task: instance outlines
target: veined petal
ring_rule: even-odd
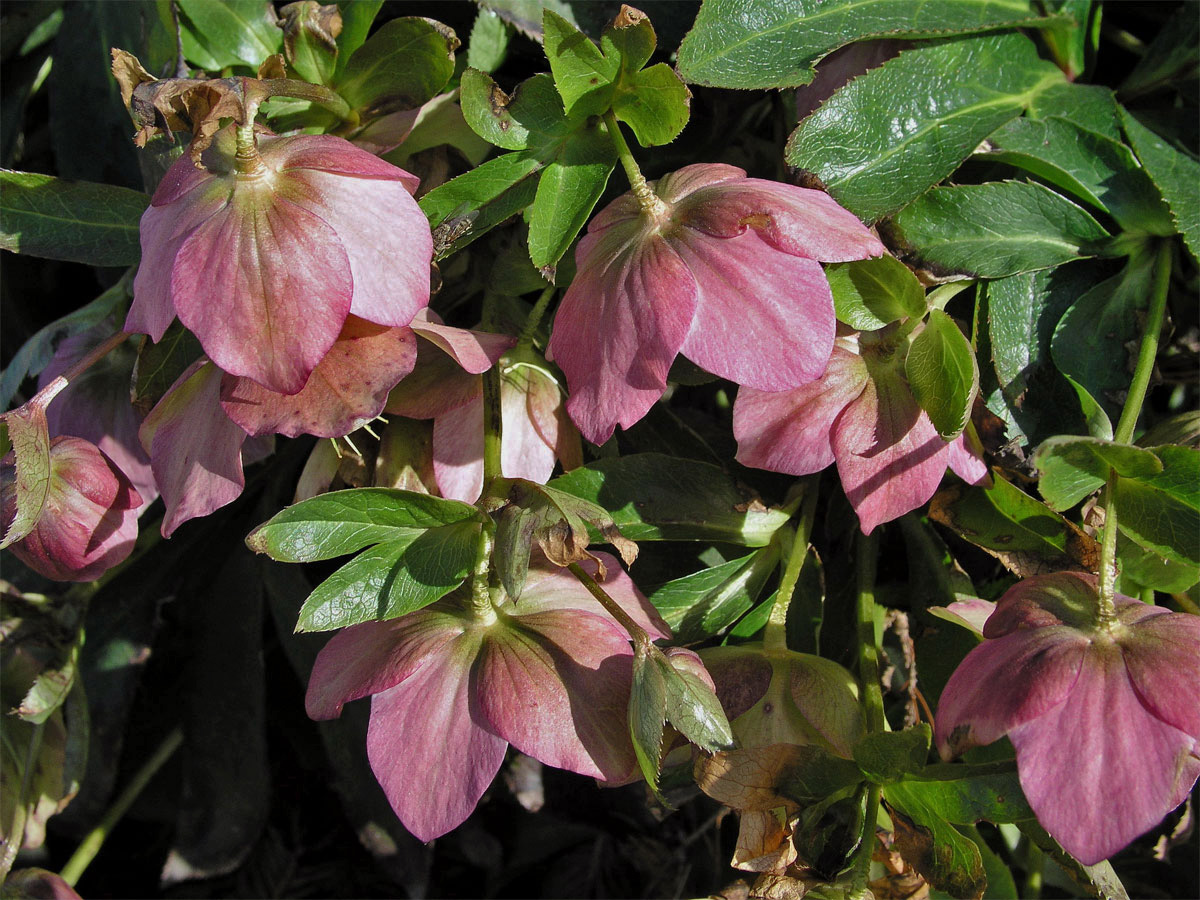
[[[338,339],[313,371],[302,390],[296,394],[286,395],[271,391],[248,378],[226,375],[222,382],[221,403],[228,416],[252,436],[279,432],[290,437],[306,434],[332,438],[347,434],[376,417],[383,409],[390,389],[411,371],[416,361],[416,339],[411,329],[400,327],[389,328],[349,316]]]
[[[280,171],[311,170],[371,181],[392,181],[403,185],[410,194],[415,193],[420,183],[419,178],[340,138],[329,135],[295,135],[283,137],[263,136],[259,138],[259,148],[265,164]]]
[[[685,198],[699,190],[725,183],[743,183],[746,179],[746,170],[731,165],[715,163],[696,163],[665,175],[654,184],[655,192],[668,204],[678,204]]]
[[[819,472],[835,460],[830,436],[834,421],[844,408],[861,394],[868,379],[867,369],[860,356],[836,344],[822,379],[787,391],[766,392],[744,387],[739,390],[733,410],[733,431],[738,444],[737,458],[743,465],[795,475]]]
[[[1064,625],[1083,630],[1092,629],[1097,623],[1097,602],[1098,580],[1094,574],[1074,571],[1062,571],[1032,577],[1021,580],[1008,589],[997,602],[995,611],[986,623],[983,632],[985,638],[997,638],[1016,631]]]
[[[968,432],[964,432],[950,442],[948,456],[948,466],[958,477],[969,484],[989,483],[990,471],[982,456],[982,450],[978,445],[977,440],[968,440]]]
[[[1125,628],[1118,638],[1130,680],[1142,704],[1157,718],[1200,741],[1200,617],[1149,607],[1162,613],[1144,617]]]
[[[1085,654],[1077,680],[1064,702],[1011,731],[1022,787],[1041,824],[1078,860],[1088,866],[1103,860],[1158,823],[1166,813],[1183,801],[1200,772],[1195,738],[1164,722],[1144,706],[1129,679],[1120,649],[1110,641],[1093,643]],[[1013,640],[1018,634],[1000,640]]]
[[[820,264],[810,259],[790,255],[773,248],[752,229],[728,238],[717,238],[690,228],[683,228],[669,239],[672,246],[690,270],[697,285],[695,316],[680,352],[706,370],[742,385],[770,391],[787,390],[820,378],[829,361],[834,342],[836,324],[832,295]]]
[[[484,440],[482,396],[478,395],[470,402],[438,415],[433,424],[433,468],[439,491],[443,497],[473,504],[479,497],[482,489]],[[508,447],[508,432],[505,427],[502,447]]]
[[[503,353],[515,344],[516,339],[508,335],[445,326],[432,310],[424,309],[416,315],[410,325],[418,335],[440,349],[469,374],[481,374],[498,362]]]

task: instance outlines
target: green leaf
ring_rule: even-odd
[[[648,596],[678,639],[685,642],[705,638],[721,632],[751,608],[778,561],[778,547],[774,542],[765,548],[737,559],[667,582]]]
[[[50,440],[44,401],[31,402],[0,416],[0,421],[5,425],[15,458],[15,477],[14,488],[16,512],[0,540],[0,549],[7,547],[27,536],[37,524],[47,500],[51,477]]]
[[[946,41],[910,50],[849,82],[799,125],[789,139],[785,155],[788,163],[815,175],[838,202],[869,223],[894,212],[952,173],[987,135],[1018,115],[1038,92],[1063,79],[1056,67],[1038,58],[1033,42],[1021,34],[1000,34]]]
[[[615,116],[630,127],[641,146],[646,147],[663,145],[675,139],[690,119],[690,93],[673,69],[664,63],[660,63],[632,75],[627,87],[623,82],[612,103]]]
[[[927,38],[949,33],[974,32],[1039,22],[1027,3],[1010,0],[969,0],[953,3],[925,3],[918,0],[756,0],[752,7],[735,0],[705,0],[694,25],[679,49],[679,69],[686,81],[716,87],[754,89],[793,87],[810,83],[815,75],[814,64],[831,51],[853,42],[873,38]]]
[[[943,439],[952,440],[960,435],[968,422],[975,396],[978,392],[979,374],[976,359],[968,341],[951,318],[940,310],[935,309],[930,312],[925,328],[912,341],[905,361],[905,372],[914,396],[918,403],[927,413]]]
[[[496,146],[510,150],[522,150],[530,147],[530,130],[545,135],[552,133],[563,120],[561,104],[549,76],[543,75],[535,76],[518,85],[511,96],[503,92],[488,74],[469,67],[463,72],[460,83],[460,101],[465,121],[478,135]]]
[[[1173,15],[1168,19],[1120,86],[1122,97],[1140,96],[1162,87],[1177,79],[1185,82],[1189,79],[1194,79],[1197,67],[1200,63],[1200,23],[1193,9],[1186,5],[1176,9]]]
[[[919,795],[913,796],[904,782],[886,787],[884,794],[894,828],[894,847],[912,867],[934,887],[956,898],[981,898],[987,885],[982,858],[976,845],[928,806]]]
[[[419,107],[441,91],[454,73],[454,51],[460,44],[452,29],[432,20],[405,16],[387,22],[353,53],[345,67],[336,77],[335,88],[351,107],[370,116]]]
[[[331,33],[335,25],[340,25],[340,13],[335,12],[332,18],[326,11],[330,9],[315,0],[303,0],[287,4],[281,11],[286,15],[279,25],[284,31],[284,53],[288,64],[302,79],[315,84],[329,84],[335,72],[339,50],[337,42]]]
[[[1105,484],[1110,469],[1123,477],[1137,477],[1156,474],[1162,471],[1162,462],[1150,451],[1136,447],[1093,438],[1063,436],[1049,439],[1041,444],[1033,458],[1040,475],[1039,490],[1048,505],[1059,512],[1068,509]]]
[[[1110,214],[1125,231],[1136,231],[1163,236],[1175,233],[1167,209],[1154,185],[1128,149],[1123,144],[1085,129],[1066,119],[1055,117],[1040,121],[1024,118],[1012,120],[988,138],[989,151],[981,154],[981,158],[1003,162],[1022,168]]]
[[[530,213],[528,243],[531,261],[540,269],[556,264],[571,245],[588,220],[596,204],[603,193],[615,163],[615,151],[596,127],[573,133],[564,143],[557,157],[547,165],[541,176]]]
[[[434,228],[435,260],[439,260],[466,246],[529,205],[535,196],[537,179],[531,177],[543,168],[543,164],[532,152],[508,153],[488,161],[429,192],[418,203]]]
[[[614,85],[621,67],[620,58],[606,56],[586,35],[570,22],[547,7],[543,13],[543,43],[556,87],[562,98],[567,114],[585,116],[600,115],[610,108]]]
[[[416,492],[383,488],[360,488],[322,494],[284,509],[247,536],[246,543],[253,550],[284,562],[310,562],[350,554],[373,544],[404,540],[428,529],[460,523],[481,521],[482,514],[474,507],[458,501],[442,499]]]
[[[1193,257],[1200,258],[1200,163],[1193,157],[1171,146],[1143,125],[1122,106],[1120,115],[1125,134],[1150,178],[1159,189],[1169,208],[1173,222]]]
[[[185,56],[202,67],[213,71],[230,66],[244,66],[256,69],[268,57],[282,51],[283,35],[277,26],[273,5],[267,0],[178,0],[183,47]]]
[[[853,758],[863,772],[873,782],[881,784],[897,780],[904,776],[916,774],[925,768],[933,733],[927,724],[922,723],[915,727],[897,732],[877,732],[866,735],[853,748]]]
[[[1115,97],[1111,89],[1102,86],[1067,82],[1063,81],[1049,86],[1031,98],[1026,114],[1029,118],[1037,120],[1059,117],[1070,121],[1079,127],[1118,142],[1122,139]]]
[[[852,788],[863,781],[863,774],[857,763],[833,754],[817,745],[794,745],[790,764],[778,782],[779,793],[801,805],[807,805],[821,801],[838,792]]]
[[[550,486],[593,502],[610,511],[618,528],[629,540],[690,540],[721,541],[753,547],[766,546],[777,528],[786,522],[789,516],[782,510],[766,508],[759,501],[743,493],[726,473],[714,465],[651,453],[597,460],[551,481]]]
[[[732,749],[734,740],[730,724],[714,691],[701,675],[703,668],[697,657],[690,651],[674,647],[664,653],[652,647],[652,662],[663,671],[665,694],[665,714],[667,721],[692,743],[708,752]]]
[[[7,408],[25,378],[38,375],[52,359],[56,346],[60,341],[88,330],[110,316],[120,316],[129,297],[129,273],[121,280],[86,305],[39,329],[18,351],[0,376],[0,408]]]
[[[632,688],[628,708],[629,729],[640,770],[652,790],[657,792],[666,714],[666,687],[665,676],[661,667],[656,665],[652,657],[660,652],[648,641],[635,642],[632,669]]]
[[[1176,562],[1143,546],[1120,532],[1119,525],[1116,553],[1118,573],[1114,588],[1117,592],[1136,597],[1146,589],[1161,591],[1165,593],[1181,593],[1190,589],[1200,581],[1200,566]]]
[[[947,273],[957,273],[973,277],[998,278],[1054,266],[1094,253],[1096,243],[1109,235],[1091,215],[1067,199],[1040,184],[1010,181],[971,185],[939,187],[924,194],[899,213],[894,222],[895,237],[923,265]]]
[[[1093,0],[1043,0],[1043,7],[1049,13],[1066,14],[1041,27],[1042,36],[1059,67],[1073,80],[1083,73],[1088,51],[1094,52],[1098,41],[1100,15],[1098,11],[1093,15]]]
[[[1095,572],[1099,562],[1099,545],[1075,525],[994,473],[992,487],[956,486],[936,494],[930,506],[930,517],[972,543],[989,552],[1021,578],[1075,567]]]
[[[122,266],[136,263],[140,257],[139,222],[151,199],[144,193],[113,185],[70,181],[40,174],[0,170],[0,248],[17,253],[100,266]]]
[[[1129,900],[1129,896],[1109,861],[1105,860],[1093,866],[1085,866],[1064,850],[1053,837],[1048,834],[1035,819],[1019,822],[1020,831],[1052,859],[1062,867],[1070,878],[1084,890],[1087,896],[1103,900]]]
[[[925,292],[915,275],[897,259],[886,255],[873,259],[829,265],[825,270],[832,294],[838,320],[860,331],[873,331],[899,320],[923,315],[926,309]]]
[[[477,15],[469,37],[467,53],[467,65],[474,69],[490,73],[499,68],[505,62],[513,29],[497,14],[485,8],[481,8]]]
[[[903,780],[903,786],[895,795],[915,796],[949,822],[958,825],[970,825],[983,820],[998,824],[1032,821],[1036,818],[1022,791],[1015,764],[1010,761],[977,765],[947,764],[940,763],[927,766],[921,774]]]
[[[301,609],[296,627],[298,631],[326,631],[368,621],[391,619],[421,609],[446,595],[465,580],[474,562],[479,538],[479,523],[474,521],[460,521],[454,524],[409,533],[366,550],[338,570],[311,593]]]
[[[343,72],[352,56],[367,39],[371,26],[383,4],[383,0],[338,0],[337,5],[342,18],[342,29],[337,38],[338,52],[335,70],[335,78]]]
[[[1200,565],[1200,451],[1183,447],[1163,446],[1152,451],[1162,464],[1162,472],[1119,479],[1114,498],[1119,529],[1140,545],[1176,563],[1194,566]]]
[[[1100,283],[1079,297],[1063,316],[1055,330],[1051,345],[1053,361],[1061,372],[1090,397],[1113,422],[1119,418],[1131,380],[1154,275],[1154,253],[1132,255],[1121,273]]]
[[[154,344],[148,337],[143,339],[134,369],[131,399],[135,407],[145,414],[151,410],[192,363],[196,362],[203,354],[203,349],[197,338],[176,319],[168,328],[159,342]]]

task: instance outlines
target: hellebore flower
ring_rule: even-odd
[[[397,815],[408,830],[425,842],[450,831],[467,818],[501,766],[508,744],[543,763],[608,781],[625,782],[638,770],[625,718],[632,676],[632,652],[627,634],[571,574],[545,564],[531,568],[519,603],[506,602],[482,613],[474,609],[462,590],[419,611],[397,619],[356,624],[335,635],[316,658],[305,701],[309,716],[319,720],[337,717],[346,702],[373,694],[366,749],[374,772]],[[665,626],[613,557],[597,553],[607,571],[604,588],[640,625],[656,637],[665,635]],[[588,561],[583,568],[595,573],[597,563]]]
[[[824,374],[816,381],[787,391],[766,392],[748,387],[740,388],[733,410],[733,431],[738,443],[737,460],[747,466],[796,475],[813,474],[836,461],[841,482],[865,533],[922,505],[934,494],[948,466],[967,482],[977,483],[987,477],[987,468],[976,452],[969,450],[962,435],[949,443],[941,438],[926,413],[919,407],[904,376],[903,363],[885,333],[839,334]]]
[[[668,370],[679,352],[713,374],[763,390],[782,391],[813,380],[823,373],[834,340],[835,320],[831,293],[820,263],[857,260],[883,253],[883,245],[851,214],[822,192],[754,178],[734,166],[698,163],[665,176],[654,185],[653,211],[644,210],[632,192],[620,197],[593,219],[576,252],[578,271],[558,310],[548,354],[566,373],[570,395],[566,408],[586,439],[603,444],[618,425],[627,428],[639,420],[665,390]]]
[[[233,128],[221,132],[202,156],[205,168],[197,169],[185,155],[168,170],[141,222],[142,262],[134,283],[134,300],[124,328],[147,333],[157,342],[176,315],[196,335],[208,356],[225,372],[250,379],[278,394],[297,394],[337,340],[350,314],[385,327],[405,326],[428,301],[432,238],[428,224],[412,196],[418,179],[337,137],[327,135],[259,136],[255,147],[235,147]]]
[[[1075,857],[1089,866],[1109,856],[1158,823],[1166,813],[1183,802],[1200,772],[1200,618],[1152,606],[1119,594],[1115,598],[1115,622],[1108,626],[1097,618],[1097,577],[1077,571],[1030,577],[1006,591],[984,628],[985,641],[969,653],[949,680],[940,698],[935,735],[943,759],[1007,735],[1014,746],[1022,789],[1042,825]]]
[[[49,456],[49,489],[37,523],[29,533],[10,547],[14,554],[33,569],[49,578],[62,581],[91,581],[129,557],[137,537],[137,511],[143,501],[126,476],[93,444],[78,437],[58,436],[51,441]],[[16,514],[15,457],[10,453],[0,464],[0,518],[6,533]]]

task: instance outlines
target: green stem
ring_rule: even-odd
[[[1160,244],[1155,265],[1154,279],[1145,326],[1133,379],[1113,438],[1114,442],[1123,444],[1130,443],[1140,414],[1156,359],[1160,335],[1164,318],[1171,272],[1173,267],[1172,242],[1165,238]]]
[[[782,653],[787,651],[786,623],[788,611],[798,579],[807,556],[807,550],[813,524],[817,496],[816,481],[811,481],[804,486],[800,517],[787,559],[785,568],[764,633],[764,649],[769,653]]]
[[[944,284],[931,291],[926,298],[927,306],[931,309],[943,310],[950,300],[959,293],[976,284],[972,279]]]
[[[113,829],[161,767],[181,745],[183,740],[182,729],[176,728],[166,738],[151,757],[144,763],[104,815],[97,827],[87,835],[62,869],[60,875],[69,885],[74,886],[97,854]]]
[[[44,407],[72,381],[88,370],[93,365],[127,340],[130,336],[123,331],[118,331],[93,349],[85,356],[39,390],[27,405],[39,404]]]
[[[1043,880],[1045,854],[1035,843],[1026,838],[1026,852],[1025,856],[1026,878],[1022,896],[1031,900],[1036,900],[1040,899]]]
[[[543,290],[530,313],[518,339],[517,349],[527,349],[532,346],[534,335],[547,309],[556,289],[554,285],[549,285]]]
[[[253,95],[254,108],[271,97],[282,96],[310,101],[322,107],[345,121],[352,121],[356,118],[353,110],[342,96],[328,87],[293,79],[262,79],[246,93]],[[254,116],[249,116],[247,124],[251,122]],[[248,83],[254,79],[246,79]]]
[[[860,535],[856,564],[857,623],[859,649],[859,672],[862,685],[862,702],[868,733],[885,731],[885,720],[879,669],[879,656],[876,638],[874,589],[877,560],[877,538],[873,535]]]
[[[871,783],[867,790],[866,805],[861,840],[854,859],[852,884],[849,893],[850,898],[864,898],[870,896],[868,886],[871,862],[875,847],[875,833],[880,805],[881,787],[877,784]]]
[[[575,576],[602,605],[608,613],[624,627],[635,642],[651,642],[648,633],[614,600],[605,591],[578,563],[572,563],[567,567]]]
[[[500,370],[498,363],[483,373],[484,452],[483,461],[483,493],[486,495],[490,486],[494,480],[502,475],[501,455],[502,429]]]
[[[610,110],[603,117],[615,149],[625,171],[633,193],[642,209],[653,219],[663,219],[667,213],[666,205],[649,186],[635,160],[622,134],[614,113]]]
[[[1116,622],[1115,603],[1115,586],[1116,570],[1115,563],[1117,531],[1117,510],[1114,502],[1118,477],[1115,470],[1110,468],[1103,498],[1105,512],[1105,519],[1102,532],[1098,578],[1098,611],[1099,624],[1107,628]]]
[[[477,549],[476,559],[472,572],[470,588],[471,592],[471,606],[476,620],[484,624],[490,624],[496,620],[496,612],[492,600],[490,579],[491,575],[491,558],[494,547],[495,526],[489,518],[483,524]]]
[[[25,758],[25,765],[19,790],[18,800],[9,832],[3,846],[3,853],[0,859],[0,882],[11,869],[24,841],[25,827],[27,823],[29,799],[38,758],[44,734],[44,723],[38,723],[33,726]]]

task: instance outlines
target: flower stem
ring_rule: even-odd
[[[354,112],[345,99],[339,94],[326,86],[314,84],[294,79],[261,79],[254,92],[256,98],[255,109],[262,102],[274,96],[284,96],[309,101],[322,107],[345,121],[355,119]]]
[[[517,348],[526,349],[532,347],[534,335],[547,309],[556,289],[554,285],[548,285],[541,293],[529,315],[518,339]]]
[[[859,672],[862,685],[862,702],[868,733],[881,732],[886,728],[879,670],[879,656],[876,638],[874,589],[877,561],[877,538],[873,535],[861,535],[859,539],[856,566],[857,621],[859,649]]]
[[[575,576],[601,604],[609,614],[621,624],[635,641],[649,642],[649,636],[647,632],[614,600],[607,593],[578,563],[572,563],[567,567]]]
[[[489,487],[494,480],[502,475],[501,453],[502,441],[502,427],[500,369],[499,365],[494,365],[482,374],[483,393],[484,441],[483,472],[483,492],[486,496]]]
[[[181,728],[176,728],[166,738],[154,753],[135,774],[133,778],[106,812],[98,825],[84,839],[61,870],[60,875],[73,888],[99,851],[109,834],[161,767],[182,744],[183,736]]]
[[[28,405],[40,404],[44,407],[73,380],[77,378],[93,365],[127,340],[129,336],[125,331],[118,331],[103,342],[95,347],[85,356],[47,384],[30,400]]]
[[[781,653],[787,651],[786,623],[788,612],[798,579],[807,556],[807,550],[813,524],[817,496],[816,481],[809,481],[804,487],[800,517],[780,584],[764,632],[764,648],[768,653],[777,652]]]
[[[625,171],[633,193],[642,209],[653,219],[663,219],[668,211],[666,205],[649,186],[644,176],[641,172],[622,134],[614,112],[610,109],[603,117],[615,149]]]
[[[479,540],[476,559],[472,572],[470,588],[472,610],[477,621],[487,625],[496,620],[496,613],[492,600],[490,580],[491,574],[491,558],[494,547],[495,527],[490,519],[483,523]]]
[[[881,796],[881,786],[872,782],[867,789],[866,804],[860,845],[856,852],[853,864],[853,876],[851,888],[848,895],[853,898],[863,898],[872,896],[868,888],[870,865],[876,844],[875,835]]]
[[[1110,469],[1104,493],[1105,518],[1102,535],[1098,579],[1098,588],[1097,611],[1100,625],[1108,627],[1116,622],[1115,604],[1114,600],[1116,575],[1115,556],[1117,531],[1117,510],[1114,502],[1118,477],[1116,470]]]

